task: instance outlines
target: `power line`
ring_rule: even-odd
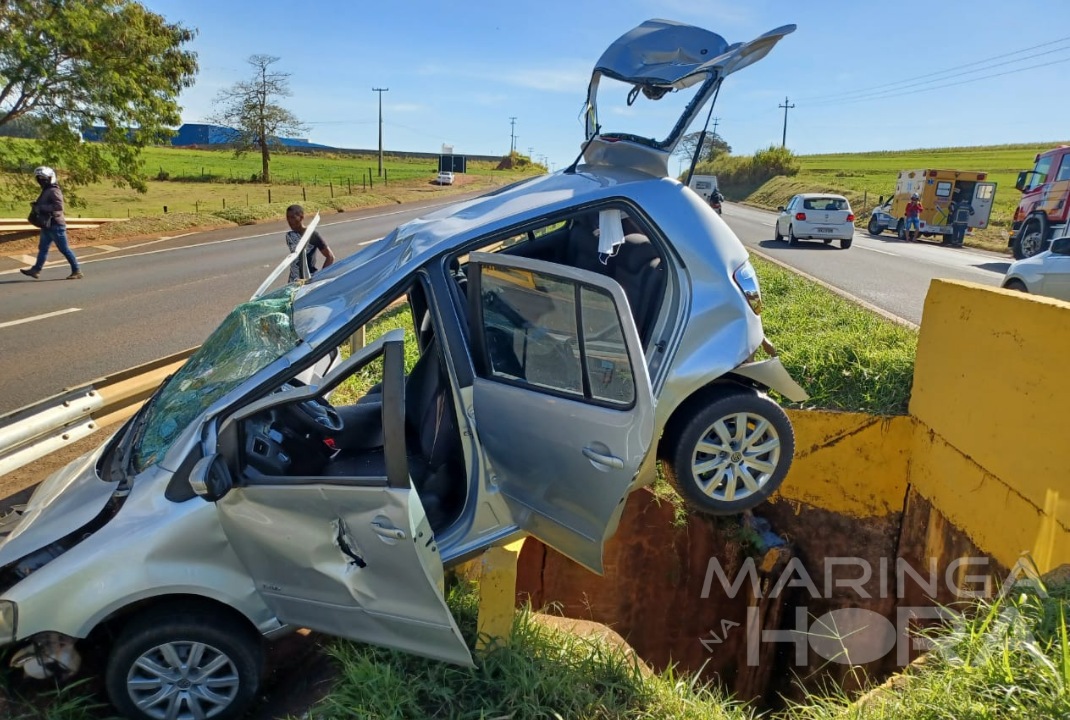
[[[876,94],[864,97],[815,104],[813,107],[826,107],[873,100],[885,99],[933,91],[950,87],[955,87],[983,80],[1017,73],[1039,68],[1070,62],[1070,57],[1025,67],[977,77],[946,84],[925,88],[896,91],[886,94]]]
[[[882,93],[888,91],[898,91],[944,81],[954,78],[969,75],[1002,66],[1009,65],[1044,56],[1062,52],[1070,51],[1070,47],[1062,47],[1013,59],[958,73],[948,75],[949,70],[937,74],[946,76],[913,83],[903,84],[908,81],[901,81],[884,85],[878,90],[857,90],[809,99],[822,104],[826,101],[834,101],[852,99],[857,96],[865,96],[876,93]]]
[[[1003,55],[997,55],[981,60],[977,60],[957,65],[933,72],[906,78],[888,83],[885,88],[894,88],[908,82],[944,75],[953,71],[960,70],[964,67],[972,67],[975,65],[980,65],[1004,58],[1008,58],[1021,52],[1026,52],[1051,45],[1056,45],[1070,40],[1070,35],[1055,40],[1037,45],[1033,45],[1009,52],[1004,52]],[[804,97],[801,102],[808,103],[814,101],[821,101],[828,98],[837,97],[854,94],[854,91],[833,93],[826,95],[816,95],[812,97]],[[1025,60],[1043,55],[1049,55],[1050,52],[1056,52],[1060,50],[1052,50],[1048,52],[1042,52],[1037,56],[1029,56],[1029,58],[1021,58],[1018,60]],[[975,72],[979,72],[990,69],[987,67],[979,67]],[[939,79],[945,80],[948,78],[940,78]],[[992,65],[993,68],[999,65]],[[940,80],[933,80],[934,83]]]

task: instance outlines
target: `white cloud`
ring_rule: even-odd
[[[401,113],[406,113],[425,112],[429,109],[423,105],[415,103],[395,103],[384,105],[384,108],[392,112]]]
[[[583,93],[587,86],[593,65],[586,61],[576,61],[560,64],[555,67],[537,67],[507,69],[499,68],[489,68],[484,65],[472,66],[464,66],[453,64],[446,66],[425,65],[417,69],[417,75],[451,77],[468,81],[476,81],[489,84],[500,83],[535,90],[573,94]]]

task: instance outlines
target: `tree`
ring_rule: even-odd
[[[182,89],[191,86],[197,71],[196,54],[184,49],[196,32],[168,21],[132,0],[0,0],[0,126],[35,125],[40,138],[38,163],[63,168],[68,189],[109,176],[140,191],[146,190],[141,169],[140,150],[146,145],[165,141],[181,121],[177,99]],[[104,127],[100,143],[82,143],[81,130],[94,126]]]
[[[712,132],[707,132],[703,145],[703,151],[698,159],[700,163],[714,160],[718,155],[731,153],[731,146],[720,136]],[[683,136],[678,144],[674,154],[688,159],[692,158],[699,141],[700,132],[694,132]]]
[[[259,149],[262,159],[262,182],[270,183],[270,150],[281,145],[280,137],[301,133],[305,128],[293,113],[279,105],[277,99],[291,95],[288,80],[290,74],[269,70],[280,58],[267,55],[253,55],[247,61],[256,71],[251,79],[238,82],[218,94],[215,102],[221,106],[210,118],[211,122],[228,127],[233,131],[231,142],[235,147],[235,153],[239,156],[251,150]]]

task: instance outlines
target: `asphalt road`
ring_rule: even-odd
[[[64,281],[67,269],[54,250],[51,259],[59,265],[47,268],[39,281],[29,280],[14,270],[0,271],[0,412],[9,411],[102,376],[198,345],[234,306],[248,298],[284,255],[283,222],[164,239],[84,258],[85,281]],[[745,244],[916,324],[920,321],[925,292],[932,277],[950,277],[997,286],[1009,260],[991,253],[903,243],[889,235],[879,240],[857,232],[853,247],[846,251],[814,242],[795,247],[773,240],[773,214],[731,204],[723,216]],[[337,256],[344,257],[438,203],[392,209],[383,208],[323,217],[320,228]]]

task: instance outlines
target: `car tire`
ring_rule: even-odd
[[[777,221],[774,226],[774,240],[779,242],[784,240],[784,236],[781,234],[780,229],[779,221]]]
[[[824,244],[827,245],[832,245],[830,244],[834,241],[833,240],[832,238],[825,238],[827,239],[823,239]]]
[[[789,245],[795,246],[799,244],[799,239],[795,236],[792,225],[789,225],[788,234],[788,239]]]
[[[853,241],[853,238],[849,238],[845,239],[840,239],[840,248],[843,250],[849,249],[852,245]]]
[[[900,219],[897,224],[896,229],[896,233],[899,240],[906,241],[907,239],[907,235],[905,227],[905,223],[903,219]]]
[[[1021,280],[1013,279],[1006,282],[1002,287],[1005,289],[1028,294],[1028,288]]]
[[[164,720],[170,710],[176,710],[180,716],[194,714],[190,706],[196,702],[204,716],[217,720],[236,720],[244,715],[256,696],[261,679],[262,651],[259,637],[249,628],[217,615],[162,608],[138,616],[126,625],[111,649],[105,672],[105,683],[109,698],[117,710],[128,720]],[[169,689],[171,695],[153,703],[154,696]],[[183,665],[198,653],[196,669]],[[211,696],[202,694],[210,686]],[[158,674],[149,669],[154,666],[159,669]]]
[[[1046,224],[1034,216],[1026,222],[1012,243],[1012,251],[1015,259],[1024,259],[1040,253],[1043,249],[1046,232]]]
[[[790,468],[794,453],[794,432],[789,420],[779,405],[767,396],[741,387],[738,392],[723,396],[698,410],[684,425],[674,445],[664,459],[663,472],[670,483],[693,510],[709,515],[732,515],[751,509],[765,501],[779,488]],[[757,442],[763,451],[748,455],[747,451]],[[752,480],[748,485],[741,472]],[[717,448],[723,448],[718,457]]]
[[[870,235],[874,236],[878,236],[883,232],[878,222],[876,217],[871,217],[868,224],[867,229]]]

